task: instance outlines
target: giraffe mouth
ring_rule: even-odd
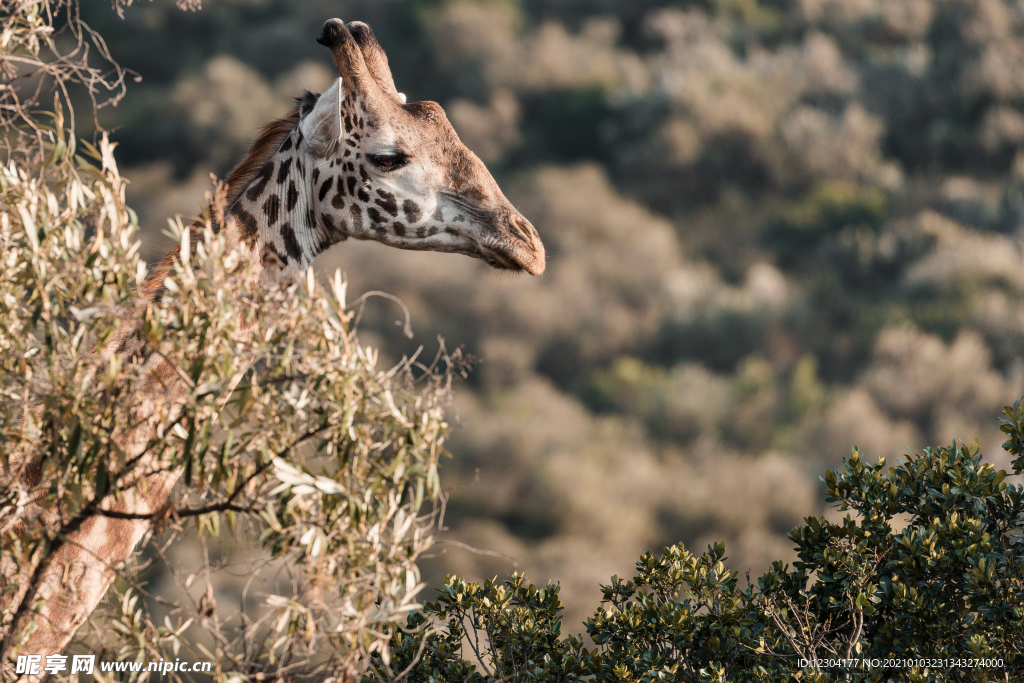
[[[501,253],[502,252],[482,246],[481,245],[478,256],[492,267],[499,270],[506,270],[518,273],[527,271],[526,267],[518,263],[511,257]]]
[[[475,227],[467,229],[463,227],[447,227],[447,232],[469,238],[473,244],[464,253],[482,260],[495,269],[516,273],[526,272],[532,275],[539,275],[544,271],[546,258],[543,245],[533,226],[511,206],[496,210],[484,209],[469,202],[454,193],[445,193],[445,196],[460,213],[468,217]]]
[[[539,275],[545,270],[545,257],[542,246],[539,255],[533,245],[528,248],[522,248],[517,245],[510,249],[503,245],[478,244],[478,250],[474,255],[483,260],[490,266],[496,269],[516,273],[528,273],[532,275]]]
[[[454,253],[458,253],[482,260],[491,268],[512,273],[529,273],[533,275],[539,275],[544,268],[542,256],[539,269],[535,263],[535,259],[511,253],[502,245],[489,244],[478,242],[474,239],[473,244],[449,250]]]

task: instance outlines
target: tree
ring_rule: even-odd
[[[746,588],[725,565],[725,544],[714,544],[698,557],[678,544],[639,559],[632,580],[613,578],[602,590],[601,605],[584,626],[595,647],[587,649],[581,636],[562,636],[557,584],[539,590],[517,574],[504,582],[472,583],[450,576],[431,603],[408,617],[408,633],[394,632],[391,670],[412,667],[409,680],[550,681],[840,681],[968,681],[1019,680],[1024,672],[1024,486],[1005,482],[1008,473],[984,462],[976,442],[971,448],[955,444],[909,456],[888,467],[884,458],[868,464],[855,448],[843,468],[824,475],[830,501],[854,513],[838,523],[811,516],[789,533],[800,557],[792,568],[779,562]],[[1014,475],[1024,470],[1024,398],[1006,409],[1002,425]],[[445,625],[436,634],[430,626],[437,621]]]
[[[72,104],[76,85],[92,98],[123,87],[124,73],[114,65],[112,81],[90,63],[89,47],[109,59],[101,40],[78,19],[76,1],[5,3],[2,108],[7,157],[0,174],[0,530],[0,663],[6,681],[46,611],[49,587],[39,577],[59,563],[75,532],[91,519],[119,516],[107,501],[144,494],[159,473],[183,469],[186,490],[180,502],[147,515],[156,525],[144,540],[141,564],[112,567],[119,578],[109,602],[91,616],[76,645],[104,659],[146,663],[186,657],[212,662],[215,681],[306,675],[322,680],[351,680],[374,651],[387,662],[387,642],[412,608],[421,585],[415,559],[428,547],[441,493],[437,470],[448,428],[443,415],[459,353],[425,364],[406,358],[390,369],[377,368],[377,352],[358,343],[340,273],[325,288],[310,273],[287,288],[261,289],[217,231],[223,218],[222,185],[208,195],[208,210],[191,229],[175,221],[171,229],[187,258],[174,260],[159,301],[138,298],[148,270],[139,257],[136,216],[124,201],[125,183],[113,159],[114,146],[101,131],[92,142],[76,137]],[[222,558],[192,566],[167,567],[180,591],[177,600],[152,594],[145,578],[171,545],[191,530],[204,542],[218,536]],[[240,615],[217,609],[212,588],[217,569],[239,564],[248,577],[267,576],[260,600],[242,593]],[[141,418],[155,423],[141,456],[128,457],[123,441]],[[105,346],[128,329],[146,354],[105,353]],[[184,388],[182,401],[162,402],[153,382]],[[157,377],[144,357],[159,355],[171,374]],[[223,552],[227,527],[234,532],[241,550]],[[55,91],[51,111],[33,109]]]

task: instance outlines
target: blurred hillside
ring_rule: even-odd
[[[343,242],[321,258],[322,269],[344,268],[356,293],[376,288],[399,295],[412,309],[416,338],[408,343],[393,324],[400,313],[384,299],[371,300],[362,319],[363,336],[397,358],[423,344],[431,357],[439,334],[483,360],[457,394],[454,459],[443,472],[451,497],[445,538],[497,554],[477,554],[443,544],[427,575],[432,582],[453,571],[471,578],[507,573],[513,557],[534,581],[559,580],[574,624],[610,574],[626,574],[640,553],[680,539],[698,550],[711,540],[725,540],[733,569],[761,572],[771,558],[792,558],[786,531],[824,505],[817,475],[858,446],[871,457],[979,436],[988,458],[1003,463],[995,414],[1024,392],[1024,231],[1024,3],[997,0],[363,0],[209,0],[199,13],[181,13],[167,0],[129,7],[122,22],[100,2],[87,17],[107,38],[114,56],[143,77],[105,123],[118,126],[119,155],[155,258],[167,215],[196,213],[211,171],[223,176],[264,121],[282,113],[303,89],[323,90],[334,76],[328,54],[312,40],[326,17],[367,20],[388,52],[398,87],[411,99],[439,100],[466,144],[486,161],[513,202],[535,223],[549,251],[549,269],[540,279],[502,277],[466,257],[398,251],[367,243]]]

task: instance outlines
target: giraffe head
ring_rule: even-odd
[[[325,230],[339,236],[373,240],[401,248],[459,253],[482,259],[495,268],[539,274],[545,269],[545,250],[533,225],[508,201],[480,159],[463,145],[439,105],[433,102],[407,103],[396,88],[384,52],[367,24],[330,19],[317,40],[329,48],[341,77],[320,97],[308,94],[300,101],[298,126],[302,140],[312,153],[312,209]]]

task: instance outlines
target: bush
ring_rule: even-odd
[[[230,664],[225,676],[285,668],[337,674],[358,666],[368,647],[382,647],[394,622],[403,620],[421,585],[415,559],[430,544],[429,519],[420,510],[441,496],[437,467],[444,450],[449,375],[442,364],[423,373],[406,360],[392,369],[378,368],[376,351],[358,344],[340,276],[327,291],[308,278],[285,289],[265,291],[208,224],[191,264],[175,261],[161,301],[137,306],[134,291],[147,272],[138,258],[131,213],[118,202],[120,182],[106,144],[100,167],[78,158],[74,169],[89,182],[53,187],[33,183],[5,169],[0,257],[7,266],[0,275],[0,472],[0,520],[4,531],[0,586],[0,626],[13,656],[34,628],[26,622],[47,603],[40,579],[89,518],[117,516],[115,502],[162,484],[161,472],[184,472],[185,498],[149,515],[165,532],[148,535],[153,553],[192,527],[201,537],[221,537],[227,526],[255,547],[243,563],[245,573],[291,571],[291,589],[270,592],[251,615],[207,619],[185,634],[196,613],[184,596],[170,603],[170,621],[152,624],[152,605],[134,571],[121,571],[120,598],[101,631],[101,660],[173,660],[179,649],[213,637],[215,661]],[[144,353],[105,353],[104,346],[135,318]],[[167,400],[153,399],[153,376],[145,359],[158,353],[178,376],[163,376]],[[151,420],[154,427],[141,455],[133,456],[123,444],[139,420]],[[167,570],[185,580],[203,567],[171,564]],[[89,199],[76,210],[68,197],[75,192]],[[187,253],[190,231],[178,235]]]
[[[837,523],[811,516],[789,533],[800,559],[791,568],[778,561],[752,585],[726,568],[724,544],[714,544],[698,557],[678,544],[639,559],[632,580],[613,578],[602,590],[601,605],[584,625],[594,647],[586,647],[582,636],[563,636],[557,584],[539,590],[518,573],[502,583],[489,580],[480,584],[449,576],[434,601],[409,617],[407,630],[392,637],[393,672],[410,666],[410,681],[724,681],[837,680],[966,681],[1019,680],[1024,673],[1024,487],[1006,483],[1007,473],[984,462],[976,444],[930,449],[887,468],[884,458],[871,465],[855,449],[840,470],[825,473],[829,500],[854,513]],[[1024,472],[1024,406],[1020,401],[1006,409],[1002,428],[1010,437],[1004,447],[1013,455],[1013,474]],[[891,659],[899,661],[893,669],[882,666]]]
[[[362,670],[370,651],[385,651],[393,630],[403,624],[422,586],[416,559],[431,543],[432,506],[441,496],[438,468],[448,428],[445,418],[451,377],[443,355],[429,368],[406,359],[390,369],[377,367],[377,351],[358,344],[340,273],[324,288],[309,270],[301,281],[267,289],[252,275],[244,257],[223,238],[223,186],[208,198],[210,211],[188,230],[178,221],[171,227],[181,249],[154,281],[139,255],[137,216],[125,203],[125,186],[105,133],[92,144],[75,136],[69,100],[59,98],[49,113],[20,109],[6,85],[1,135],[10,148],[0,172],[0,644],[0,679],[12,680],[18,654],[58,654],[64,644],[38,638],[49,614],[75,613],[69,631],[90,619],[70,648],[121,662],[173,662],[181,658],[212,662],[214,679],[224,682],[285,675],[348,680]],[[70,30],[85,31],[75,18],[76,3],[21,3],[5,21],[6,46],[21,59],[51,65],[58,87],[84,85],[88,52],[61,57],[53,31],[68,11]],[[146,562],[124,566],[74,552],[83,529],[108,529],[104,543],[124,545],[108,525],[140,518],[149,524],[142,546]],[[92,614],[79,578],[99,571],[116,573],[112,600]],[[214,586],[236,588],[240,602],[218,610]],[[125,505],[156,489],[167,499],[151,506]],[[189,530],[200,538],[190,554],[174,552]],[[166,291],[155,300],[143,294],[158,285]],[[173,586],[162,592],[151,584],[161,577]],[[255,579],[262,597],[245,597]],[[169,496],[179,476],[186,491]]]

